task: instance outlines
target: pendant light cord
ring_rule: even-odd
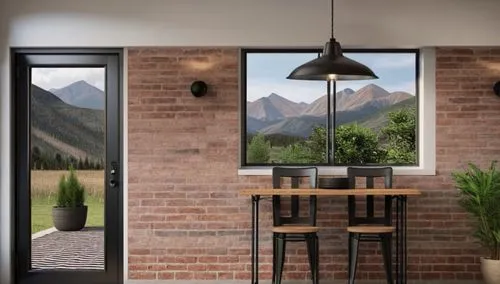
[[[334,0],[332,0],[331,3],[331,38],[334,38]]]

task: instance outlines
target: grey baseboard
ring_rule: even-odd
[[[249,284],[249,280],[126,280],[124,284]],[[409,279],[408,284],[483,284],[483,281],[461,281],[456,280],[451,281],[437,280],[422,281],[410,280]],[[386,281],[381,280],[379,281],[369,281],[357,280],[355,284],[386,284]],[[345,284],[348,282],[345,280],[323,280],[319,283],[328,284]],[[284,284],[309,284],[312,282],[310,281],[285,280],[281,282]],[[263,284],[271,284],[271,280],[261,280],[260,283]]]

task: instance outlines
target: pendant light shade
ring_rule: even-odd
[[[337,81],[344,80],[356,80],[379,79],[370,68],[358,62],[344,56],[339,42],[336,41],[334,37],[333,21],[334,15],[334,4],[332,0],[332,32],[330,41],[326,43],[321,57],[302,64],[291,72],[287,79],[302,80],[333,80]]]
[[[328,42],[326,44],[322,56],[299,66],[291,72],[287,79],[304,80],[333,80],[337,81],[344,80],[357,80],[376,79],[378,78],[370,68],[358,62],[343,56],[340,44],[333,38]]]

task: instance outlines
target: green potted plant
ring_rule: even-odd
[[[459,192],[459,203],[471,216],[475,220],[474,235],[477,239],[489,252],[489,257],[481,258],[481,269],[485,282],[489,284],[496,284],[500,283],[500,173],[496,168],[496,160],[485,170],[470,162],[468,168],[463,171],[459,171],[452,173],[452,177]]]
[[[86,205],[84,205],[85,199],[85,188],[79,181],[73,168],[70,167],[69,177],[66,179],[66,175],[62,175],[59,182],[57,196],[57,201],[56,206],[53,207],[52,212],[53,222],[56,229],[60,231],[76,231],[80,230],[84,227],[86,222],[88,209]]]

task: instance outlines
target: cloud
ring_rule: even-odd
[[[84,80],[88,83],[104,91],[105,75],[105,68],[74,68],[70,67],[52,68],[42,68],[36,67],[32,69],[32,83],[46,90],[50,90],[52,88],[62,88],[71,84],[77,81]]]
[[[399,58],[398,59],[394,61],[394,57],[390,57],[386,58],[382,57],[378,58],[375,59],[374,66],[377,66],[377,69],[393,69],[410,68],[414,68],[415,66],[415,57],[411,57],[406,56]]]
[[[346,52],[345,56],[362,63],[368,66],[373,69],[376,73],[379,71],[385,71],[397,69],[414,69],[416,62],[416,57],[414,53],[350,53]]]

